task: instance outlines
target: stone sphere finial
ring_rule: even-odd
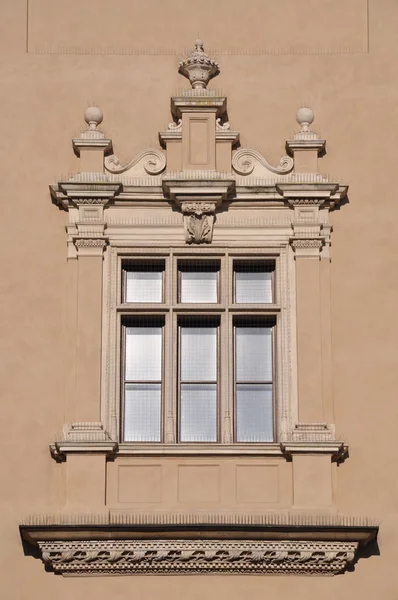
[[[103,114],[102,110],[98,107],[94,106],[89,106],[86,110],[84,114],[84,118],[89,127],[90,130],[96,130],[97,126],[102,122],[103,118]]]
[[[314,113],[312,109],[308,107],[302,107],[297,111],[296,116],[297,123],[301,126],[303,132],[304,131],[308,131],[310,126],[314,120]]]
[[[218,64],[205,53],[202,40],[198,39],[195,42],[195,48],[188,57],[179,63],[179,73],[188,78],[191,83],[193,89],[206,89],[208,82],[220,72]]]

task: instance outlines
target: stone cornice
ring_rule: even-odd
[[[87,149],[94,150],[101,150],[106,153],[112,149],[112,140],[104,138],[82,138],[72,138],[72,143],[75,154],[79,157],[82,150]]]
[[[20,527],[22,538],[29,544],[40,548],[43,560],[50,569],[62,574],[98,575],[116,573],[130,574],[147,573],[239,573],[328,575],[342,573],[355,558],[358,548],[366,545],[377,537],[378,526],[366,519],[281,513],[272,515],[236,513],[228,514],[193,514],[163,513],[149,514],[116,512],[109,515],[62,515],[55,518],[35,516]]]
[[[206,201],[212,199],[216,200],[218,203],[226,199],[228,195],[234,191],[235,183],[235,179],[232,174],[209,171],[199,171],[196,172],[166,173],[162,180],[162,184],[165,195],[178,203],[185,200],[199,200]]]
[[[226,97],[218,95],[213,91],[204,89],[204,90],[197,89],[184,91],[181,95],[175,96],[171,98],[171,114],[177,119],[181,118],[183,112],[216,112],[216,117],[221,118],[226,111],[227,103]]]
[[[347,455],[348,447],[341,441],[334,440],[326,441],[314,441],[308,440],[306,441],[285,441],[281,443],[281,448],[286,458],[290,458],[296,454],[325,454],[330,455],[333,462],[342,462]]]
[[[117,453],[118,445],[116,442],[110,440],[108,441],[92,441],[90,442],[86,441],[78,442],[60,441],[50,445],[50,452],[52,456],[57,462],[61,462],[65,461],[68,454],[104,454],[108,456],[113,456]]]
[[[300,150],[317,150],[318,154],[322,152],[325,148],[326,144],[326,140],[317,138],[318,139],[314,139],[309,137],[308,139],[294,139],[286,141],[286,150],[290,157],[293,155],[295,151]]]
[[[52,197],[56,204],[63,206],[67,211],[71,205],[88,204],[100,204],[104,205],[112,199],[119,193],[122,187],[121,182],[114,182],[108,181],[102,174],[93,174],[92,178],[89,177],[90,174],[85,174],[85,177],[77,175],[76,180],[72,180],[61,181],[54,185],[50,185],[50,192]]]
[[[348,187],[334,182],[325,181],[319,181],[297,182],[293,181],[279,182],[276,184],[276,188],[281,195],[293,206],[304,204],[311,204],[320,206],[326,203],[332,208],[347,195]]]

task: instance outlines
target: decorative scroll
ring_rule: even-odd
[[[266,160],[258,151],[250,149],[241,149],[236,151],[232,158],[232,168],[240,175],[250,175],[254,170],[256,166],[265,171],[264,176],[267,176],[267,171],[276,174],[286,174],[292,171],[294,165],[292,157],[286,156],[282,157],[278,166],[274,167],[267,162]]]
[[[181,203],[182,212],[184,217],[184,221],[185,241],[189,244],[194,243],[198,244],[205,243],[211,243],[212,239],[214,220],[214,215],[216,206],[215,202],[186,201]]]
[[[170,122],[168,125],[168,130],[171,131],[182,131],[182,120],[181,118],[176,122]]]
[[[230,125],[229,121],[225,121],[223,124],[221,118],[217,118],[216,121],[216,131],[229,131],[230,129]]]
[[[123,165],[120,162],[115,154],[105,157],[104,164],[107,171],[113,174],[121,174],[131,169],[142,161],[145,172],[151,175],[158,175],[166,168],[166,158],[165,154],[158,150],[154,149],[146,149],[128,163]]]
[[[206,574],[211,573],[244,574],[254,573],[260,574],[332,575],[342,573],[353,560],[358,546],[358,542],[291,541],[224,540],[168,540],[42,541],[38,542],[44,562],[57,573],[78,575],[135,574]]]

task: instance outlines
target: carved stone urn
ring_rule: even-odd
[[[191,84],[193,89],[206,89],[208,83],[211,79],[219,74],[219,65],[205,53],[202,40],[196,40],[195,44],[195,48],[191,54],[179,64],[179,73],[188,78]]]

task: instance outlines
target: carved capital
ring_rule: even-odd
[[[200,218],[204,215],[211,215],[215,213],[217,202],[199,201],[181,201],[181,207],[183,214],[187,214],[194,215]]]
[[[105,248],[107,244],[107,239],[103,238],[78,238],[74,239],[74,243],[77,250],[78,256],[102,256]]]
[[[295,253],[296,257],[319,257],[322,248],[324,244],[324,238],[315,238],[313,239],[309,238],[305,239],[295,238],[291,238],[290,243]]]

